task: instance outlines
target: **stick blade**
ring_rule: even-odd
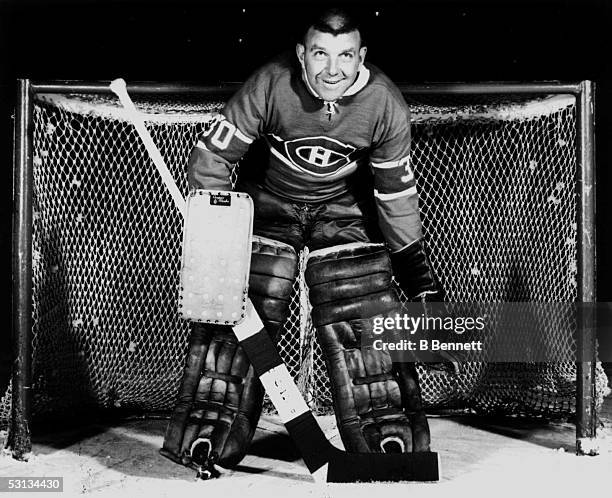
[[[432,452],[400,453],[346,453],[338,451],[329,462],[327,477],[327,482],[345,483],[352,482],[389,482],[412,481],[438,481],[440,477],[440,469],[438,453]]]

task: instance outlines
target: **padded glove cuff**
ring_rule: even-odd
[[[429,294],[435,294],[436,300],[443,300],[441,289],[437,282],[426,254],[422,239],[416,241],[402,250],[391,254],[391,259],[394,275],[400,287],[411,301]]]

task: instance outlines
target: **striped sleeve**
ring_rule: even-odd
[[[230,175],[235,163],[241,159],[255,140],[261,135],[264,124],[268,85],[265,70],[259,70],[247,80],[244,84],[230,99],[226,104],[220,114],[215,115],[207,125],[191,152],[188,167],[188,179],[190,188],[200,188],[226,190],[231,190]]]
[[[385,113],[379,127],[379,137],[372,151],[370,158],[374,179],[374,195],[378,211],[380,228],[392,253],[398,251],[422,237],[422,227],[419,212],[417,186],[412,168],[410,151],[411,145],[410,122],[409,110],[402,97],[390,94],[384,109]]]

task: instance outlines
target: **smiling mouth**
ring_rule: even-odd
[[[336,85],[343,81],[342,79],[340,80],[332,81],[326,80],[322,80],[325,84],[332,85]]]

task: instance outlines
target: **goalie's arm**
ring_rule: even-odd
[[[370,155],[370,160],[374,183],[374,196],[377,208],[380,229],[391,252],[399,251],[422,238],[422,226],[419,211],[419,200],[416,181],[411,162],[411,143],[410,112],[403,98],[394,87],[381,104],[381,115],[375,130],[375,139]]]
[[[265,127],[265,111],[267,104],[269,83],[267,73],[261,70],[250,77],[245,83],[230,99],[226,104],[220,114],[214,116],[204,132],[199,138],[191,153],[188,166],[188,179],[190,188],[195,188],[215,190],[231,190],[231,173],[234,166],[243,156],[255,140],[260,137]]]
[[[378,211],[379,224],[391,253],[394,275],[405,293],[411,299],[430,294],[437,294],[440,290],[428,260],[423,241],[423,232],[419,206],[419,198],[416,179],[411,162],[411,139],[410,112],[403,98],[396,89],[392,89],[385,100],[382,122],[386,123],[379,135],[370,157],[375,186],[374,195]]]
[[[188,166],[188,184],[190,189],[198,189],[221,190],[227,191],[232,190],[231,178],[231,174],[234,164],[223,157],[204,148],[205,146],[200,139],[192,150],[190,156]]]

